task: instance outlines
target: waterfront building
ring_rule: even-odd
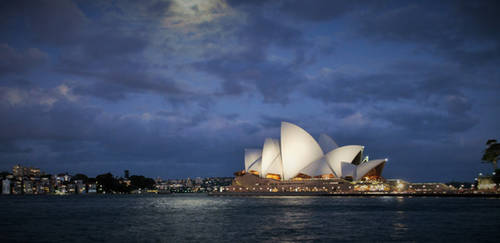
[[[494,190],[497,188],[497,184],[493,181],[493,177],[480,175],[477,179],[478,186],[477,187],[478,189],[483,190]]]
[[[269,179],[285,181],[290,180],[300,180],[317,178],[328,179],[337,178],[350,181],[365,180],[376,180],[381,178],[382,171],[388,159],[383,159],[369,160],[368,156],[363,157],[364,146],[360,145],[355,145],[339,146],[332,138],[325,134],[321,134],[317,140],[312,137],[308,132],[296,125],[288,122],[282,122],[280,139],[268,138],[265,139],[262,149],[245,149],[244,164],[246,169],[236,173],[237,177],[246,174],[252,174],[263,179]]]
[[[411,183],[408,187],[407,191],[413,193],[442,193],[451,191],[456,189],[453,186],[449,186],[443,183]]]
[[[90,183],[92,184],[88,184],[88,193],[97,193],[97,184],[95,183]]]
[[[24,194],[33,194],[33,182],[29,180],[24,180],[24,186],[23,191],[24,189]]]
[[[12,194],[19,195],[19,194],[23,194],[23,184],[22,180],[18,179],[16,179],[11,185],[13,184],[12,190]]]
[[[6,179],[2,180],[2,194],[6,195],[10,194],[11,190],[11,186],[10,183],[11,183],[9,179]]]
[[[83,184],[83,180],[74,180],[75,189],[75,193],[79,194],[86,193],[86,187],[84,183]]]
[[[39,193],[46,194],[53,192],[53,188],[51,183],[50,178],[46,177],[42,177],[40,180],[41,190]]]
[[[43,174],[39,168],[29,167],[22,166],[20,165],[17,165],[13,166],[12,172],[15,177],[32,177],[34,178],[39,177]]]
[[[75,184],[68,184],[66,185],[67,191],[67,193],[71,194],[75,194],[77,193],[76,189],[77,191],[77,188]]]

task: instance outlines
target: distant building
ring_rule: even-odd
[[[88,184],[88,193],[97,193],[97,184],[93,183],[95,184]]]
[[[39,168],[29,167],[25,167],[20,165],[17,165],[13,166],[12,172],[15,177],[39,177],[43,174]]]
[[[11,190],[10,181],[9,179],[6,179],[2,180],[2,194],[6,195],[10,194]]]
[[[187,188],[188,187],[193,187],[193,184],[190,178],[188,178],[185,184]]]
[[[72,177],[67,173],[61,173],[56,176],[56,181],[59,182],[68,182],[70,181]]]
[[[30,177],[40,177],[41,173],[42,174],[40,169],[39,168],[35,168],[31,167],[29,168],[29,172],[28,172]]]
[[[496,184],[491,176],[479,176],[478,179],[478,189],[483,190],[492,190],[496,189],[497,185]]]
[[[128,179],[129,177],[129,170],[125,170],[124,173],[124,178]]]
[[[17,194],[15,195],[22,194],[23,194],[23,184],[22,180],[15,180],[13,184],[13,186],[12,191],[11,189],[12,194]]]
[[[24,180],[24,194],[33,194],[33,182],[28,180]]]
[[[432,193],[439,192],[446,192],[454,189],[453,186],[449,186],[445,184],[441,183],[410,183],[408,187],[408,191],[411,192],[421,193],[425,193],[434,192]]]
[[[86,188],[84,182],[83,184],[83,180],[76,180],[74,181],[75,187],[75,192],[78,194],[82,194],[86,193]]]

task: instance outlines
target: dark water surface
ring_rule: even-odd
[[[365,198],[311,197],[211,197],[203,194],[192,195],[124,195],[48,196],[0,196],[0,242],[168,242],[229,242],[322,241],[326,242],[347,241],[447,242],[498,242],[500,225],[500,199],[464,198],[403,198],[387,197]]]

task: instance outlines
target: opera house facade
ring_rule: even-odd
[[[288,122],[282,122],[280,139],[267,138],[264,142],[262,149],[245,149],[244,161],[245,167],[245,171],[237,172],[237,176],[241,176],[247,174],[252,174],[261,179],[286,182],[285,181],[324,179],[341,179],[350,181],[367,180],[376,180],[381,178],[382,171],[387,159],[368,160],[368,156],[363,157],[364,146],[356,145],[339,146],[332,138],[325,134],[321,134],[317,140],[312,137],[308,132],[298,126]]]

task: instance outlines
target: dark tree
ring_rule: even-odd
[[[2,171],[1,173],[0,171],[0,178],[6,178],[10,173],[6,171]]]
[[[498,141],[494,139],[491,139],[486,142],[487,147],[484,152],[482,159],[485,163],[492,163],[495,171],[497,170],[497,162],[500,157],[500,143],[496,142]]]
[[[88,177],[86,175],[82,174],[79,173],[72,177],[72,180],[81,180],[84,182],[82,183],[87,183],[88,181]]]
[[[101,185],[102,185],[102,190],[106,192],[106,193],[115,192],[127,193],[130,191],[128,187],[124,184],[120,184],[118,179],[114,178],[112,174],[110,173],[105,173],[107,174],[98,175],[96,178],[97,182]]]
[[[147,178],[143,176],[133,175],[128,178],[131,180],[131,186],[137,189],[139,188],[144,189],[151,189],[154,187],[155,183],[155,181],[151,178]]]
[[[494,175],[492,177],[493,182],[497,184],[499,184],[500,182],[500,169],[496,169]]]

